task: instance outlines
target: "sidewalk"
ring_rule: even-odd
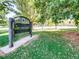
[[[37,30],[46,29],[53,29],[51,30],[60,29],[58,30],[63,29],[74,29],[78,27],[74,26],[33,26],[33,30]],[[4,30],[8,31],[9,28],[0,28],[0,30]]]
[[[31,40],[34,40],[38,38],[38,35],[33,35],[32,37],[28,36],[25,37],[15,42],[14,43],[14,47],[10,48],[9,49],[9,45],[3,46],[5,47],[0,48],[0,52],[3,54],[0,54],[0,55],[4,55],[10,53],[14,51],[18,48],[26,43],[26,44],[30,43]]]

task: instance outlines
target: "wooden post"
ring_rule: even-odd
[[[10,48],[14,46],[13,45],[14,33],[13,27],[14,25],[14,19],[13,18],[9,18],[9,46]]]

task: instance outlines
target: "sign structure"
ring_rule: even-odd
[[[14,35],[19,33],[28,32],[29,32],[29,33],[32,38],[32,22],[27,18],[23,16],[19,16],[14,18],[9,18],[9,47],[13,47],[13,43]]]

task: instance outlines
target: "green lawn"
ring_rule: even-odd
[[[38,32],[33,34],[39,34],[40,35],[38,39],[38,40],[33,41],[27,46],[26,44],[17,49],[15,52],[11,53],[10,54],[3,57],[0,57],[0,59],[79,59],[79,51],[78,51],[74,48],[73,47],[70,43],[71,42],[67,40],[62,36],[62,32]],[[6,39],[6,36],[5,37]]]
[[[4,36],[0,36],[0,47],[4,46],[8,44],[8,35],[2,35]],[[15,41],[16,41],[21,38],[29,35],[29,33],[28,35],[25,31],[25,33],[17,34],[15,35],[14,40]]]

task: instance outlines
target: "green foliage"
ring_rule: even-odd
[[[7,23],[8,22],[4,20],[0,20],[0,25],[6,25]]]
[[[72,15],[72,19],[73,18],[77,20],[79,14],[78,9],[79,11],[78,5],[79,7],[79,1],[77,0],[15,0],[16,2],[16,4],[18,8],[22,13],[21,14],[27,17],[28,17],[33,20],[38,19],[38,23],[40,21],[42,23],[46,22],[45,21],[50,19],[51,18],[54,23],[55,21],[55,24],[57,24],[59,20],[60,21],[62,19],[66,19],[70,18],[70,15]],[[76,16],[77,17],[74,16],[75,14]]]
[[[13,7],[12,2],[8,0],[2,0],[0,3],[0,25],[6,25],[7,24],[6,17],[5,19],[6,14],[8,14],[10,12],[17,12],[11,7]]]
[[[13,1],[17,3],[16,4],[17,8],[21,11],[21,14],[18,14],[26,17],[28,17],[32,22],[36,21],[36,13],[34,12],[36,12],[33,5],[33,0],[17,0]]]
[[[0,5],[0,10],[2,11],[5,7],[1,4]]]
[[[73,19],[74,17],[76,26],[77,24],[76,20],[77,21],[79,17],[79,11],[78,13],[79,7],[78,9],[79,3],[79,1],[77,0],[67,0],[69,1],[65,0],[13,0],[17,7],[21,12],[21,15],[28,17],[30,19],[31,19],[32,22],[36,20],[38,20],[35,22],[39,23],[37,22],[45,23],[46,19],[47,20],[53,19],[52,20],[55,24],[56,26],[60,20],[65,19],[63,20],[70,18],[70,16],[71,14]],[[8,12],[4,12],[8,10],[13,11],[13,9],[8,7],[11,6],[11,2],[10,2],[7,0],[6,2],[5,0],[3,4],[0,4],[0,10],[5,10],[0,12],[1,13],[3,14],[6,13]],[[7,10],[4,9],[7,7]],[[15,10],[14,12],[16,12]]]
[[[73,0],[72,1],[70,0],[69,1],[65,0],[61,1],[63,0],[41,0],[43,1],[39,0],[39,3],[38,1],[37,3],[38,0],[33,0],[35,1],[35,5],[39,12],[40,13],[44,14],[44,16],[48,15],[46,16],[48,16],[48,18],[57,19],[58,19],[58,20],[67,18],[71,15],[69,14],[72,14],[72,10],[75,11],[72,9],[75,9],[71,7],[75,7],[73,6],[77,3]],[[45,15],[46,12],[47,14]],[[76,0],[76,1],[77,1],[78,0]],[[38,5],[38,6],[37,7],[37,5]],[[47,18],[46,18],[46,19],[47,19]]]
[[[10,12],[19,13],[13,9],[14,6],[12,1],[8,0],[3,0],[5,1],[0,2],[0,19],[1,17],[4,18],[6,17],[4,16]]]

